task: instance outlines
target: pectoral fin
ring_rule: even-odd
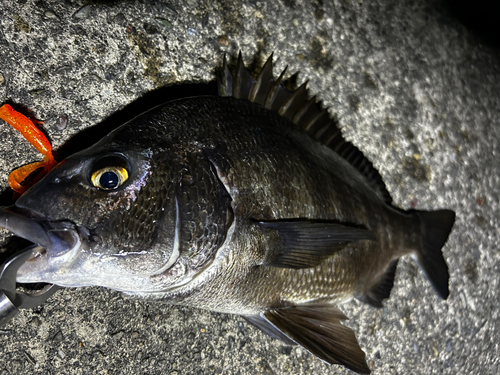
[[[366,363],[365,354],[360,348],[353,331],[339,322],[348,318],[337,308],[328,304],[310,304],[269,310],[261,314],[256,325],[271,336],[277,337],[290,344],[298,343],[317,357],[330,364],[340,364],[360,374],[367,374],[371,372]],[[250,321],[255,325],[255,319]]]
[[[375,238],[369,230],[332,222],[315,222],[307,220],[280,220],[268,222],[258,222],[259,226],[264,229],[268,240],[268,251],[262,265],[285,268],[309,268],[317,266],[321,261],[337,252],[349,243],[362,240],[375,240]]]

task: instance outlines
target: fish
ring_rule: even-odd
[[[380,309],[393,286],[398,259],[406,255],[412,256],[440,297],[446,299],[449,294],[449,272],[442,251],[455,222],[455,213],[447,208],[434,211],[403,210],[395,206],[379,173],[358,148],[343,138],[338,124],[314,97],[310,97],[305,85],[290,90],[283,79],[285,71],[276,79],[273,74],[272,54],[255,79],[247,69],[240,54],[233,73],[224,57],[222,69],[217,76],[219,95],[184,98],[159,105],[120,126],[92,146],[63,160],[11,205],[0,209],[0,226],[40,246],[34,256],[20,267],[16,278],[19,283],[49,283],[64,287],[102,286],[146,300],[240,315],[267,334],[289,345],[299,345],[326,363],[341,365],[362,375],[371,371],[353,330],[341,323],[347,319],[338,305],[354,298]]]

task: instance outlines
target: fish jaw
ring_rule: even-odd
[[[175,231],[172,245],[173,250],[168,258],[160,257],[148,251],[116,252],[108,249],[96,239],[93,230],[81,225],[77,225],[68,220],[52,220],[37,212],[23,206],[19,207],[15,205],[0,209],[0,227],[7,229],[17,235],[41,246],[26,263],[19,268],[16,279],[20,283],[50,283],[65,287],[101,286],[124,292],[157,292],[169,287],[172,281],[166,274],[173,274],[177,276],[176,281],[184,276],[185,267],[182,261],[177,262],[180,258],[178,233],[179,229],[178,206],[175,198]],[[140,267],[133,273],[129,267],[130,263],[139,264],[150,264],[149,268]]]
[[[86,245],[84,238],[85,238],[86,228],[79,228],[73,223],[69,221],[52,221],[34,212],[24,209],[20,209],[14,205],[10,207],[0,208],[0,226],[27,240],[28,240],[40,246],[29,260],[20,267],[16,279],[17,282],[25,283],[34,282],[47,282],[54,283],[49,275],[66,264],[73,262]]]
[[[50,283],[65,287],[101,286],[124,292],[155,291],[165,288],[165,279],[160,273],[167,271],[182,274],[184,267],[182,262],[176,263],[179,256],[178,252],[174,251],[168,260],[158,258],[146,251],[141,251],[125,253],[110,253],[98,242],[93,239],[92,231],[85,227],[76,225],[68,221],[52,221],[48,219],[43,219],[41,214],[25,209],[19,209],[14,206],[9,209],[0,209],[0,218],[5,218],[6,224],[0,220],[0,225],[11,231],[15,234],[43,246],[36,251],[30,259],[19,268],[16,279],[20,283]],[[142,269],[132,274],[124,265],[133,262],[138,264],[149,262],[158,265],[153,269]]]
[[[75,225],[68,221],[51,221],[37,215],[26,210],[19,210],[15,205],[10,207],[0,208],[0,226],[12,232],[20,237],[30,241],[44,248],[46,253],[55,259],[66,260],[72,257],[76,251],[80,248],[82,243],[80,234]]]
[[[64,287],[77,287],[100,286],[123,292],[144,292],[157,291],[166,287],[169,282],[159,273],[169,266],[167,271],[182,274],[184,269],[182,262],[176,263],[177,257],[175,253],[167,262],[157,262],[158,270],[154,271],[146,269],[133,273],[123,265],[132,262],[140,263],[146,260],[155,261],[147,251],[124,254],[108,254],[106,250],[88,238],[92,237],[87,228],[75,226],[68,230],[69,224],[65,223],[64,234],[69,238],[73,238],[73,242],[69,243],[66,251],[55,251],[49,247],[40,249],[25,263],[18,270],[16,279],[17,283],[38,283],[42,282],[54,284]]]
[[[29,260],[21,266],[17,274],[16,281],[20,283],[37,283],[42,282],[54,284],[64,287],[77,287],[98,286],[132,294],[158,292],[170,286],[171,281],[162,277],[162,275],[152,275],[148,273],[140,274],[129,274],[120,265],[122,261],[100,254],[93,253],[92,250],[87,250],[83,242],[79,248],[75,248],[71,255],[63,259],[57,259],[42,251],[37,253]],[[182,262],[178,262],[169,269],[169,273],[176,272],[182,276],[186,268]],[[138,254],[139,258],[143,254]]]

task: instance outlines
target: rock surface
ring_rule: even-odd
[[[500,370],[498,293],[500,264],[499,240],[500,128],[500,53],[496,47],[462,26],[442,1],[298,1],[223,0],[123,1],[21,1],[0,3],[0,101],[22,105],[41,120],[54,145],[63,155],[95,139],[95,132],[71,142],[82,130],[103,122],[107,126],[138,110],[141,96],[158,103],[177,94],[175,84],[193,84],[189,90],[179,89],[178,95],[210,92],[212,86],[198,85],[212,81],[225,53],[234,58],[239,50],[256,69],[274,51],[277,72],[287,64],[290,72],[299,72],[299,83],[309,79],[309,87],[339,120],[343,133],[375,163],[399,207],[423,209],[450,208],[457,212],[457,222],[444,251],[451,273],[449,300],[441,302],[411,259],[400,261],[391,297],[380,311],[353,301],[342,306],[375,374],[497,374]],[[40,308],[24,311],[0,332],[0,374],[349,374],[348,370],[324,364],[300,348],[289,347],[263,334],[238,317],[186,308],[143,303],[100,288],[61,290]],[[0,136],[0,191],[6,191],[8,173],[15,167],[39,159],[34,149],[2,121]],[[2,205],[8,203],[8,191],[2,195]],[[0,232],[4,242],[10,235]]]

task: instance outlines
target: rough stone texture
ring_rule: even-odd
[[[354,301],[342,306],[375,374],[497,374],[500,369],[498,294],[500,261],[499,242],[500,68],[500,52],[460,24],[441,1],[325,1],[193,0],[153,1],[38,1],[0,2],[0,101],[18,104],[42,120],[56,150],[84,129],[101,122],[145,94],[160,103],[163,91],[155,89],[181,83],[204,83],[212,80],[225,52],[233,58],[241,48],[246,61],[261,63],[273,50],[278,71],[288,64],[290,72],[300,72],[299,83],[309,78],[309,86],[339,120],[345,135],[366,154],[380,171],[398,207],[424,209],[446,207],[457,211],[457,223],[444,251],[451,273],[449,300],[440,301],[410,258],[400,262],[392,295],[380,311]],[[24,311],[0,332],[0,374],[348,374],[347,370],[322,363],[300,348],[288,347],[256,330],[238,317],[192,309],[142,303],[99,288],[62,290],[38,309]],[[0,190],[6,190],[9,170],[40,157],[19,135],[2,122],[0,136]],[[1,205],[9,204],[9,192],[3,193]]]

